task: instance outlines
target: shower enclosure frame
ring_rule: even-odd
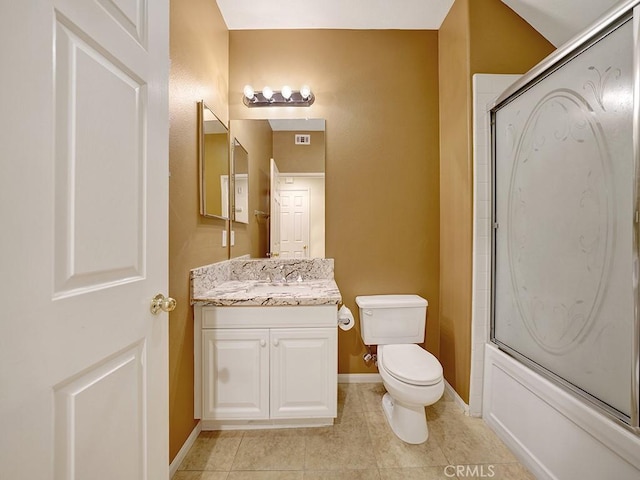
[[[590,405],[603,414],[640,436],[640,347],[639,256],[639,219],[640,137],[640,0],[632,0],[623,3],[613,9],[582,33],[575,37],[532,69],[502,93],[490,107],[491,127],[491,167],[492,171],[491,194],[491,293],[490,318],[490,339],[500,350],[513,357],[531,369]],[[632,244],[633,278],[629,279],[633,287],[633,329],[632,348],[630,415],[626,415],[547,369],[543,367],[499,340],[495,337],[496,277],[496,231],[498,227],[496,205],[496,115],[499,110],[614,31],[628,21],[632,22],[633,37],[632,42],[633,61],[632,74],[633,107],[632,116],[632,149],[634,178],[632,196],[634,217],[632,231]]]

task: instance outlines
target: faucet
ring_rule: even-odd
[[[286,277],[283,272],[284,265],[280,264],[276,273],[273,277],[273,282],[278,283],[286,283],[287,281]]]

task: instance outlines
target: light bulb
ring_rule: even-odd
[[[287,100],[289,100],[292,94],[292,90],[288,85],[287,87],[286,85],[282,87],[281,93],[283,98]]]
[[[303,99],[307,100],[310,97],[311,93],[310,87],[307,85],[303,85],[300,90],[300,93]]]
[[[266,86],[263,89],[262,94],[266,100],[271,100],[271,99],[273,95],[273,91],[270,87]]]
[[[250,100],[254,98],[255,93],[254,90],[251,85],[245,85],[243,91],[245,97]]]

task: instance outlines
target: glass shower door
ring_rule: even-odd
[[[636,249],[634,238],[635,205],[634,100],[634,42],[633,19],[619,20],[605,32],[501,102],[492,110],[494,171],[494,266],[492,340],[501,348],[563,386],[575,392],[626,423],[631,421],[637,400],[637,383],[633,380],[634,338],[637,334],[635,320],[634,262]]]

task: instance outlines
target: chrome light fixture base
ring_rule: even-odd
[[[273,91],[271,97],[267,98],[261,91],[255,91],[252,99],[243,94],[243,104],[250,108],[257,107],[309,107],[314,103],[315,99],[314,95],[311,91],[305,99],[299,91],[292,91],[288,99],[284,97],[281,91]]]

